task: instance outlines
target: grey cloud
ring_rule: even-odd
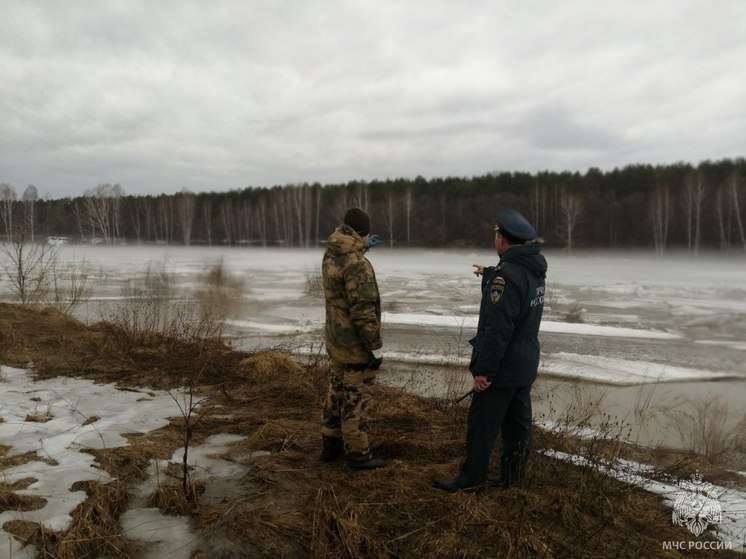
[[[624,141],[620,136],[609,131],[578,122],[571,114],[560,108],[544,108],[534,112],[512,132],[526,137],[529,144],[539,149],[549,151],[555,150],[566,151],[613,151],[623,147]]]
[[[442,0],[358,2],[307,0],[256,2],[165,0],[161,1],[3,3],[5,27],[0,42],[0,182],[37,185],[41,193],[78,194],[100,182],[120,182],[128,192],[222,189],[303,181],[341,181],[391,176],[473,175],[499,168],[510,170],[604,167],[657,160],[691,160],[732,156],[742,143],[746,109],[741,101],[746,79],[740,70],[746,63],[746,2],[725,0],[712,5],[692,0],[652,3],[635,0],[614,6],[577,0],[550,5],[538,0],[517,4],[479,0],[466,5]]]

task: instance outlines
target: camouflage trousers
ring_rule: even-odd
[[[370,450],[367,432],[367,412],[371,401],[370,390],[375,378],[375,372],[371,370],[358,371],[345,369],[343,365],[333,362],[331,369],[330,383],[322,415],[322,435],[335,438],[342,438],[344,443],[344,449],[346,453],[366,453]]]

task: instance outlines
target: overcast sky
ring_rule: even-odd
[[[127,194],[174,192],[185,188],[196,192],[314,181],[325,183],[405,177],[473,176],[495,171],[585,170],[593,166],[608,169],[635,163],[693,162],[746,155],[746,0],[632,0],[622,1],[572,0],[472,1],[405,0],[99,1],[59,2],[0,0],[0,182],[11,183],[19,194],[32,183],[44,197],[77,196],[101,183],[120,183]]]

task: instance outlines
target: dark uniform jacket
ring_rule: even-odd
[[[326,308],[325,344],[327,352],[334,361],[343,364],[366,364],[369,360],[371,351],[382,347],[380,332],[381,313],[379,292],[374,272],[370,263],[364,255],[367,250],[367,243],[349,225],[340,225],[329,238],[327,248],[322,261],[322,271]]]
[[[535,380],[538,368],[540,352],[538,333],[542,316],[547,266],[545,258],[540,254],[541,245],[536,243],[525,245],[515,245],[505,251],[496,267],[485,267],[482,282],[482,295],[477,334],[470,342],[473,348],[469,370],[475,375],[486,376],[492,383],[492,388],[503,388],[529,386]]]

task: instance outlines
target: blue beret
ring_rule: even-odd
[[[514,209],[501,209],[497,215],[497,224],[502,232],[504,232],[506,235],[519,241],[525,241],[535,239],[537,235],[536,231],[525,217]]]

